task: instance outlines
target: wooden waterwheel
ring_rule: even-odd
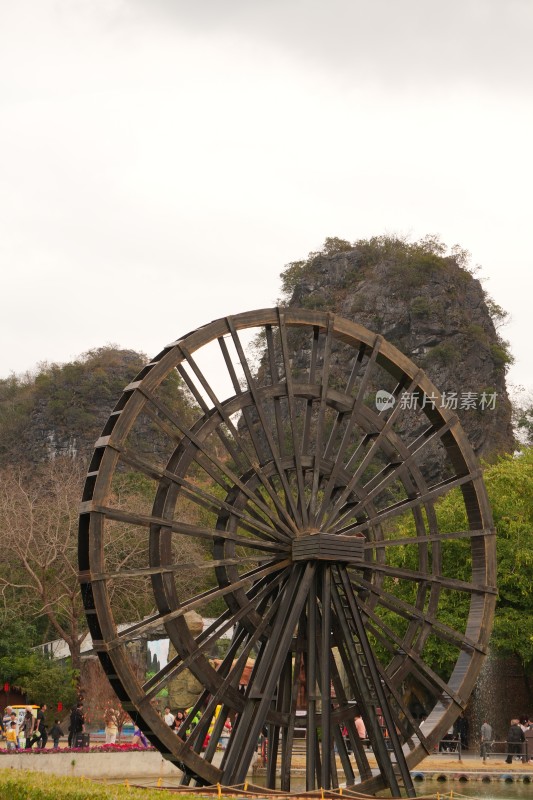
[[[380,336],[333,314],[268,308],[219,319],[170,344],[127,386],[96,445],[85,487],[80,520],[79,559],[82,594],[95,649],[114,689],[150,741],[183,771],[183,783],[235,785],[245,781],[262,736],[267,739],[266,784],[289,791],[295,747],[304,755],[307,789],[354,785],[367,794],[389,787],[394,795],[415,795],[409,772],[441,739],[465,707],[486,653],[495,608],[495,535],[479,465],[453,410],[421,370]],[[165,723],[155,707],[157,697],[187,668],[203,688],[177,735]],[[138,677],[128,644],[163,627],[176,652],[156,675]],[[112,605],[110,592],[141,585],[154,608],[139,623],[123,624],[121,604]],[[142,486],[143,501],[130,508],[122,490],[127,481]],[[208,620],[201,633],[190,632],[184,616],[193,609]],[[360,740],[353,721],[356,707],[364,719],[368,741]],[[224,635],[229,648],[215,664],[216,645]],[[218,745],[227,720],[232,728],[225,751]],[[124,560],[116,566],[117,541],[123,542]],[[248,682],[242,685],[243,669],[253,663]]]

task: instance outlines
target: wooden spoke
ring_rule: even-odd
[[[240,564],[249,562],[258,563],[273,562],[270,556],[256,556],[242,557],[229,559],[221,559],[209,561],[204,560],[187,562],[185,561],[163,566],[149,567],[145,567],[134,569],[123,569],[116,572],[104,573],[100,575],[96,574],[92,575],[92,581],[107,581],[113,579],[125,579],[152,575],[173,574],[187,569],[210,570],[217,567],[224,566],[235,566]]]
[[[309,515],[311,519],[315,518],[318,499],[318,493],[321,476],[321,461],[327,396],[329,380],[330,360],[332,342],[331,317],[328,317],[321,373],[319,381],[320,387],[320,397],[318,411],[318,418],[316,428],[316,435],[314,459],[312,474],[312,480],[311,495],[309,505]],[[318,524],[314,522],[315,527]]]
[[[306,788],[329,790],[345,784],[348,792],[415,797],[410,770],[433,749],[465,706],[488,646],[495,605],[495,534],[480,468],[455,415],[429,402],[412,411],[399,402],[403,391],[427,397],[439,394],[425,374],[379,335],[333,314],[285,308],[257,310],[217,320],[169,344],[123,392],[97,443],[83,495],[79,539],[80,584],[93,644],[114,688],[163,754],[181,769],[183,785],[236,785],[246,780],[260,737],[267,736],[265,779],[268,789],[291,790],[292,762],[298,736],[304,736]],[[189,669],[201,688],[176,736],[157,713],[157,706]],[[164,636],[170,639],[173,654],[154,676],[139,677],[131,646]],[[119,625],[111,599],[115,587],[146,587],[148,616]],[[467,521],[456,532],[445,526],[440,501],[455,489]],[[143,495],[127,506],[116,490],[128,474],[143,483]],[[357,707],[363,715],[373,756],[371,761],[358,736],[354,716]],[[200,633],[192,630],[192,616],[213,611]],[[376,408],[375,393],[384,388],[392,398],[386,409]],[[427,720],[422,729],[411,698],[423,700]],[[230,723],[227,746],[220,758],[217,741]],[[447,652],[447,668],[433,656],[436,650]],[[204,367],[216,358],[224,376]],[[255,351],[250,356],[244,344],[255,335]],[[443,466],[430,467],[436,451]]]
[[[250,454],[243,443],[243,438],[232,421],[224,406],[218,399],[191,356],[187,351],[184,345],[181,345],[181,349],[209,397],[221,418],[231,433],[233,439],[240,447],[241,451],[247,455],[250,465],[256,473],[262,484],[281,516],[290,527],[294,527],[294,520],[286,511],[278,496],[272,488],[271,484],[265,477],[263,472],[256,467],[256,460],[262,463],[265,459],[263,443],[256,433],[253,423],[250,418],[247,407],[243,407],[243,414],[254,449],[254,455]],[[263,430],[268,444],[273,446],[269,450],[275,459],[275,452],[270,435],[268,435],[268,425],[264,424],[265,420],[261,418],[261,408],[257,396],[255,408],[263,424]],[[241,364],[248,378],[251,382],[251,377],[245,357],[242,352]],[[233,329],[232,333],[239,355],[242,351],[238,337]],[[231,329],[231,321],[228,317],[227,322]],[[250,390],[255,394],[251,385]]]
[[[254,580],[264,575],[279,571],[288,565],[289,560],[272,563],[267,567],[261,567],[244,574],[242,578],[228,586],[210,589],[191,598],[173,611],[156,615],[144,620],[121,631],[117,638],[108,642],[108,649],[137,637],[139,633],[143,633],[184,616],[189,611],[205,606],[208,602],[217,599],[248,585]]]
[[[477,648],[476,642],[464,634],[442,623],[438,618],[418,609],[414,605],[403,602],[395,596],[383,591],[378,591],[380,606],[393,612],[404,619],[410,621],[416,620],[431,627],[433,633],[443,640],[467,651],[471,651]],[[396,637],[388,626],[372,610],[364,608],[375,624],[388,633],[393,635],[399,646],[403,643]]]
[[[393,567],[374,561],[365,561],[365,569],[369,568],[376,572],[406,581],[417,582],[415,583],[425,582],[429,584],[438,584],[439,587],[451,589],[470,594],[475,594],[496,593],[496,587],[483,585],[451,578],[441,574],[426,573],[416,570],[403,569],[399,567]]]
[[[354,430],[357,423],[358,414],[366,392],[370,378],[379,350],[382,341],[381,337],[376,337],[372,353],[367,363],[356,397],[349,415],[344,433],[335,456],[336,460],[336,466],[332,471],[325,489],[320,511],[316,520],[316,526],[321,524],[325,514],[329,510],[328,522],[329,526],[334,520],[334,516],[338,508],[342,507],[364,471],[364,467],[358,469],[349,484],[330,508],[331,495],[335,485],[344,469],[344,464],[346,453],[353,440]],[[373,455],[374,447],[371,447],[369,453],[366,458],[370,461]],[[348,462],[355,458],[356,451]]]
[[[198,453],[202,454],[205,458],[204,466],[210,461],[219,473],[230,483],[227,483],[220,478],[215,479],[224,488],[228,485],[238,486],[260,510],[270,518],[272,513],[268,505],[261,501],[257,495],[253,494],[232,470],[210,452],[199,436],[181,424],[180,429],[183,436],[189,440]],[[274,500],[275,496],[265,478],[254,466],[254,471],[260,478],[269,495],[274,501],[278,510],[282,511],[284,518],[285,514],[279,502],[279,497]],[[155,406],[177,425],[180,425],[174,414],[153,396],[150,398]],[[286,528],[282,521],[277,518],[277,524],[285,529],[289,536],[293,536],[292,525]],[[150,477],[158,477],[158,470],[154,469]],[[165,476],[171,478],[171,472]]]
[[[217,539],[231,541],[244,547],[262,551],[280,553],[289,552],[290,548],[288,544],[282,543],[276,543],[269,539],[261,540],[252,539],[244,536],[221,530],[197,526],[187,523],[168,520],[162,517],[138,514],[107,506],[99,506],[95,505],[92,509],[94,513],[102,514],[108,519],[148,528],[152,526],[160,527],[183,535],[211,541]]]
[[[324,454],[325,460],[333,456],[336,458],[337,464],[341,463],[345,450],[342,443],[337,446],[337,438],[342,428],[343,422],[347,419],[348,423],[354,418],[353,407],[361,405],[357,402],[359,394],[350,410],[337,412]],[[351,395],[355,383],[362,367],[366,351],[365,345],[361,344],[358,352],[355,358],[351,373],[346,388],[346,394]],[[326,502],[326,491],[324,497],[324,502]],[[341,459],[337,458],[341,453]],[[309,381],[314,381],[314,378]]]
[[[424,447],[432,442],[432,438],[425,438],[419,448],[413,452],[408,450],[408,454],[403,460],[389,465],[370,481],[362,486],[365,492],[364,500],[354,510],[362,510],[381,493],[395,482],[408,468],[412,468]],[[331,515],[328,519],[328,527],[333,527],[334,520],[339,517],[338,521],[334,528],[338,529],[346,519],[352,516],[352,509],[346,514],[341,513],[351,491],[360,484],[364,472],[371,462],[377,451],[377,443],[381,440],[382,434],[386,436],[387,424],[379,433],[352,477],[348,485],[336,502]],[[440,430],[434,431],[435,437],[441,436],[448,431],[449,425],[445,423]],[[445,491],[449,491],[447,485]]]
[[[419,496],[402,500],[374,513],[373,518],[358,524],[341,527],[341,523],[333,527],[334,531],[341,534],[352,533],[358,533],[368,529],[371,525],[380,524],[389,518],[401,515],[414,507],[439,498],[448,493],[451,489],[462,486],[472,481],[472,474],[461,476],[455,476],[431,487],[427,491],[423,499]],[[354,507],[344,516],[344,520],[357,514],[361,514],[371,502],[371,498],[367,497]]]
[[[288,519],[290,524],[297,522],[301,528],[301,521],[296,506],[296,502],[288,483],[286,474],[281,465],[279,449],[274,442],[270,427],[270,422],[249,366],[236,330],[231,318],[227,318],[227,323],[243,369],[250,392],[254,402],[254,408],[259,418],[263,434],[268,445],[273,463],[274,463],[288,503],[292,516],[289,515]],[[247,422],[250,433],[253,429],[252,422]],[[274,495],[277,501],[279,495]]]
[[[283,376],[286,386],[286,396],[288,408],[288,413],[292,444],[292,448],[295,460],[297,480],[299,506],[301,510],[303,525],[308,526],[307,504],[305,496],[305,483],[301,459],[303,454],[308,454],[306,429],[308,425],[307,414],[304,429],[304,436],[303,445],[299,442],[296,405],[291,364],[291,352],[288,342],[283,312],[278,312],[279,327],[278,327],[281,345],[283,369]],[[317,344],[315,340],[313,345],[311,370],[316,363],[316,350]],[[318,339],[318,331],[313,328],[314,338]]]
[[[184,658],[179,654],[169,661],[166,666],[143,685],[143,689],[149,697],[160,691],[165,684],[174,679],[182,672],[190,667],[195,660],[206,653],[228,631],[234,628],[241,619],[254,610],[267,598],[271,595],[288,576],[288,569],[272,578],[259,592],[257,588],[261,586],[261,581],[254,585],[254,592],[250,592],[252,599],[247,603],[235,614],[231,614],[228,610],[205,631],[197,637],[198,650],[194,651]],[[249,637],[249,647],[247,652],[252,648],[256,640],[262,633],[264,625],[262,624],[256,627],[254,637]],[[276,599],[271,608],[269,614],[264,616],[263,622],[267,624],[271,614],[275,613],[280,600]]]
[[[479,529],[481,530],[463,531],[457,531],[448,533],[440,532],[418,536],[377,540],[368,541],[364,543],[364,548],[368,550],[378,550],[386,548],[402,547],[411,545],[422,544],[442,543],[444,541],[450,541],[464,539],[470,539],[494,535],[494,531],[489,529]]]

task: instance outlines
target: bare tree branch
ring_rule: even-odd
[[[82,460],[61,457],[31,468],[19,466],[5,469],[0,473],[0,545],[4,557],[0,566],[0,594],[5,606],[26,616],[46,616],[51,627],[70,648],[73,668],[79,670],[81,644],[86,634],[86,625],[79,588],[77,559],[78,511],[86,469]],[[137,574],[129,575],[128,570],[147,566],[148,552],[147,531],[128,523],[110,521],[106,527],[104,550],[107,569],[111,573],[124,572],[124,576],[109,578],[107,588],[114,606],[116,622],[131,622],[153,611],[153,602],[149,577]],[[201,562],[205,555],[199,543],[183,536],[184,541],[172,544],[178,558],[188,561]],[[122,507],[134,512],[146,507],[147,498],[131,492],[112,498],[115,507]],[[196,587],[202,578],[200,571],[188,569],[180,581]]]

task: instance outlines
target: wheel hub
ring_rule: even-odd
[[[292,544],[292,562],[315,560],[335,563],[340,562],[354,564],[362,564],[364,557],[364,546],[365,538],[358,536],[346,536],[320,532],[296,538]]]

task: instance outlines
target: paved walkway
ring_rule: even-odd
[[[533,762],[524,763],[515,760],[510,764],[505,763],[505,754],[492,754],[484,763],[477,750],[462,751],[460,762],[457,754],[445,753],[428,756],[410,771],[416,784],[425,781],[454,782],[468,782],[473,781],[492,782],[501,781],[512,782],[533,783]],[[292,774],[296,785],[300,779],[305,781],[305,756],[302,754],[293,759],[293,767]],[[249,780],[253,782],[264,780],[265,772],[264,768],[256,768]],[[373,757],[369,753],[369,760],[370,766],[377,767]],[[340,760],[338,766],[340,771]]]
[[[509,773],[522,772],[533,777],[533,761],[525,763],[515,758],[511,764],[506,764],[506,753],[491,753],[484,762],[477,750],[466,750],[461,753],[461,760],[454,754],[445,753],[428,756],[411,771],[439,772],[438,771],[455,773],[465,771],[471,772],[492,773],[511,772]]]

